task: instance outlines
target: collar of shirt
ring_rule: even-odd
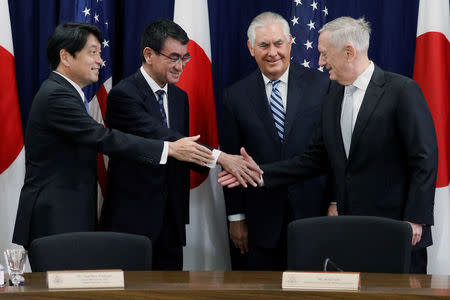
[[[151,76],[149,76],[143,67],[142,65],[140,68],[140,70],[141,72],[144,77],[144,78],[150,87],[152,91],[155,95],[157,98],[156,91],[163,89],[161,90],[164,90],[166,95],[167,95],[168,89],[168,84],[166,83],[162,88],[155,82]]]
[[[372,76],[374,71],[374,65],[372,61],[371,60],[369,65],[364,72],[360,74],[357,78],[352,84],[354,86],[360,90],[364,91],[365,92]]]
[[[360,108],[362,104],[365,93],[369,84],[374,71],[374,65],[371,60],[369,65],[364,72],[359,75],[355,81],[351,84],[356,88],[352,95],[353,101],[353,117],[352,128],[354,128]],[[350,86],[345,86],[344,97],[343,101],[345,101],[345,92],[346,94]]]
[[[69,82],[76,90],[79,94],[81,98],[81,100],[84,106],[84,98],[85,96],[83,92],[81,87],[73,81],[67,77],[60,73],[56,71],[52,71],[55,73],[61,76]]]
[[[279,78],[280,82],[278,85],[278,90],[280,91],[282,98],[284,109],[286,112],[287,98],[287,91],[289,72],[289,66],[288,67],[281,77]],[[265,85],[267,98],[269,103],[270,103],[270,98],[272,91],[272,89],[271,80],[268,78],[262,73],[263,80]]]

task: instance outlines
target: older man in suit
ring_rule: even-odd
[[[328,90],[330,82],[325,74],[296,64],[290,60],[292,39],[287,21],[280,15],[270,12],[266,12],[254,17],[248,29],[248,48],[258,65],[258,69],[245,78],[227,88],[223,95],[224,106],[222,140],[222,150],[232,153],[240,153],[240,148],[245,147],[258,163],[268,163],[289,158],[304,151],[309,142],[320,117],[322,99]],[[286,234],[287,224],[295,219],[325,215],[327,204],[324,195],[325,180],[323,177],[287,186],[274,188],[225,190],[226,207],[230,224],[229,228],[232,241],[243,255],[244,267],[250,270],[284,270],[286,266]],[[239,255],[235,254],[232,267],[236,268],[235,260],[239,261]]]
[[[304,154],[290,160],[262,166],[264,172],[263,181],[264,186],[276,186],[290,183],[332,170],[337,206],[332,205],[329,212],[335,215],[372,215],[406,221],[410,224],[413,232],[412,242],[411,273],[425,273],[427,262],[426,247],[432,244],[430,227],[433,223],[434,194],[437,171],[437,142],[432,118],[420,88],[413,80],[394,73],[385,72],[368,59],[368,52],[370,33],[370,25],[363,19],[355,19],[348,17],[342,17],[325,24],[320,31],[318,48],[320,52],[319,64],[329,69],[330,78],[343,85],[331,92],[324,100],[322,119],[318,132]],[[226,182],[227,176],[220,180]]]
[[[170,159],[166,165],[156,166],[142,165],[119,158],[112,158],[109,163],[107,190],[101,218],[102,229],[146,235],[153,241],[153,269],[166,270],[180,270],[183,264],[182,248],[186,243],[185,225],[189,222],[189,170],[205,171],[192,164],[183,163]],[[189,135],[189,110],[188,95],[175,85],[178,81],[184,68],[190,59],[187,46],[189,39],[185,31],[178,25],[170,20],[162,19],[149,24],[144,31],[141,39],[142,65],[138,71],[115,86],[109,93],[106,116],[106,120],[109,127],[139,136],[173,141]],[[233,156],[213,149],[214,158],[227,170],[240,173],[245,177],[245,168],[249,165],[238,156]]]
[[[187,138],[174,142],[146,139],[106,128],[89,116],[87,102],[81,88],[97,81],[102,61],[100,54],[102,37],[100,31],[95,26],[78,23],[68,23],[57,26],[50,38],[47,47],[47,55],[52,71],[48,78],[42,85],[34,99],[25,136],[26,166],[25,182],[21,192],[12,242],[28,247],[33,239],[54,234],[77,231],[92,231],[96,229],[97,221],[97,171],[96,162],[97,152],[137,162],[144,165],[165,164],[168,156],[178,159],[191,161],[203,165],[213,160],[210,150],[195,143],[196,138]]]

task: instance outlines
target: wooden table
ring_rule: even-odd
[[[49,291],[46,286],[46,273],[25,273],[26,285],[19,287],[6,287],[0,288],[0,298],[17,299],[250,299],[254,300],[261,299],[317,299],[437,299],[450,298],[450,276],[436,275],[380,274],[361,273],[361,289],[355,292],[331,291],[315,291],[281,290],[281,272],[242,272],[238,271],[228,272],[217,271],[213,272],[171,272],[149,271],[147,272],[125,272],[125,289],[70,290]]]

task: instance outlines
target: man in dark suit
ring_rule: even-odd
[[[250,53],[255,59],[259,68],[245,78],[229,87],[224,92],[223,97],[224,105],[222,141],[222,150],[231,153],[240,153],[240,148],[244,147],[258,163],[268,163],[286,159],[302,153],[308,144],[319,120],[323,95],[327,93],[330,82],[326,75],[318,71],[300,66],[290,61],[290,55],[292,39],[287,21],[280,15],[270,12],[265,12],[254,18],[248,29],[248,46]],[[231,240],[244,256],[232,252],[233,268],[246,268],[250,270],[285,270],[287,266],[286,235],[287,224],[293,220],[324,215],[329,204],[325,202],[324,192],[325,178],[321,177],[288,186],[274,188],[225,190],[226,209],[230,223],[229,228]],[[242,259],[244,266],[237,266]]]
[[[290,160],[262,166],[263,172],[263,185],[270,187],[294,182],[320,174],[331,168],[337,205],[330,208],[330,214],[351,215],[372,215],[406,221],[410,224],[413,232],[412,244],[411,273],[425,273],[427,261],[426,247],[432,244],[430,227],[433,223],[433,212],[435,185],[437,170],[437,142],[432,118],[420,88],[414,81],[400,75],[383,71],[367,58],[370,35],[370,25],[363,19],[355,19],[348,17],[341,17],[326,24],[320,31],[318,48],[320,52],[319,64],[328,68],[331,79],[343,85],[331,92],[324,100],[321,123],[318,131],[305,153]],[[225,176],[221,181],[227,181]]]
[[[26,171],[25,182],[21,192],[12,242],[28,247],[33,239],[54,234],[77,231],[92,231],[96,229],[97,211],[97,178],[96,157],[98,152],[115,157],[132,160],[144,165],[164,164],[168,156],[183,160],[188,160],[203,165],[213,160],[210,150],[197,144],[198,137],[181,139],[176,142],[167,142],[142,138],[105,128],[90,117],[82,88],[97,81],[102,62],[100,55],[101,45],[101,32],[94,26],[78,23],[68,23],[57,26],[47,45],[47,57],[53,71],[35,96],[29,118],[25,139],[26,161]]]
[[[113,157],[109,162],[107,190],[102,210],[101,223],[103,230],[125,232],[145,235],[152,239],[153,247],[153,270],[182,270],[182,248],[186,243],[185,225],[189,222],[189,169],[195,166],[170,159],[165,166],[149,166]],[[189,106],[187,94],[175,85],[178,81],[185,66],[190,59],[187,46],[189,40],[185,31],[177,24],[169,20],[162,19],[148,25],[144,31],[141,41],[142,65],[138,71],[115,86],[109,93],[106,117],[106,123],[112,128],[143,137],[170,140],[177,140],[189,134]],[[233,156],[213,149],[213,155],[225,169],[239,172],[245,168],[246,163],[238,156]]]

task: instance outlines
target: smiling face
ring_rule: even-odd
[[[187,45],[184,45],[179,41],[170,37],[168,37],[165,41],[163,46],[159,53],[147,47],[144,50],[144,55],[146,66],[143,66],[149,74],[161,88],[167,83],[172,84],[176,84],[179,80],[186,63],[180,60],[174,63],[167,57],[184,57],[189,55]]]
[[[319,66],[325,66],[329,73],[330,80],[336,81],[340,84],[345,85],[351,84],[355,79],[352,75],[351,66],[349,63],[349,52],[345,45],[342,49],[339,49],[330,43],[330,34],[328,31],[324,31],[319,35],[318,44],[318,49],[320,53],[319,60]]]
[[[274,23],[264,26],[259,26],[255,28],[255,40],[253,48],[248,41],[248,47],[251,54],[255,59],[259,68],[265,76],[272,80],[275,80],[281,77],[287,69],[290,62],[291,38],[287,40],[280,23]]]
[[[101,50],[101,45],[97,38],[94,35],[90,34],[87,39],[84,47],[73,56],[65,50],[61,50],[61,61],[65,67],[65,75],[75,82],[81,87],[83,87],[98,81],[99,71],[103,61],[100,56]]]

